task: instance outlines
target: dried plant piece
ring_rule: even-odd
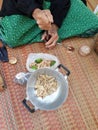
[[[42,97],[43,98],[53,93],[57,90],[57,80],[52,76],[41,74],[43,75],[39,75],[36,82],[35,87],[34,87],[37,93],[36,95],[39,97]]]

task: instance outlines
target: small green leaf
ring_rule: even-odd
[[[33,66],[31,67],[33,70],[37,70],[37,66]]]
[[[52,66],[57,62],[53,60],[52,62],[51,60],[50,66]]]
[[[39,58],[35,60],[35,63],[40,63],[44,60],[40,58]]]

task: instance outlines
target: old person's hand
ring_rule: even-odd
[[[38,9],[35,9],[32,15],[33,17],[36,21],[40,29],[45,30],[49,30],[51,27],[51,23],[53,23],[53,17],[50,11],[51,10],[41,10],[37,8]]]
[[[54,48],[55,47],[59,37],[58,34],[57,29],[58,31],[58,27],[54,24],[53,23],[51,29],[44,33],[42,37],[42,40],[46,41],[45,42],[45,47],[49,49],[52,48]],[[48,40],[47,39],[48,36],[50,36]],[[48,33],[47,34],[47,32],[48,32]]]

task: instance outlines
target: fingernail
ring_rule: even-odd
[[[42,40],[44,40],[43,36],[41,39]]]

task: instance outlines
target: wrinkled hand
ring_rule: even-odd
[[[45,47],[49,49],[52,48],[54,48],[55,47],[59,37],[57,32],[58,28],[55,24],[52,24],[52,26],[50,30],[48,30],[48,34],[46,31],[42,36],[42,40],[44,40],[45,41],[49,34],[51,36],[49,40],[45,42]]]
[[[33,17],[36,21],[40,29],[45,30],[49,30],[51,27],[51,23],[53,23],[53,17],[50,11],[51,10],[41,10],[37,8],[38,9],[35,9],[32,15]]]

